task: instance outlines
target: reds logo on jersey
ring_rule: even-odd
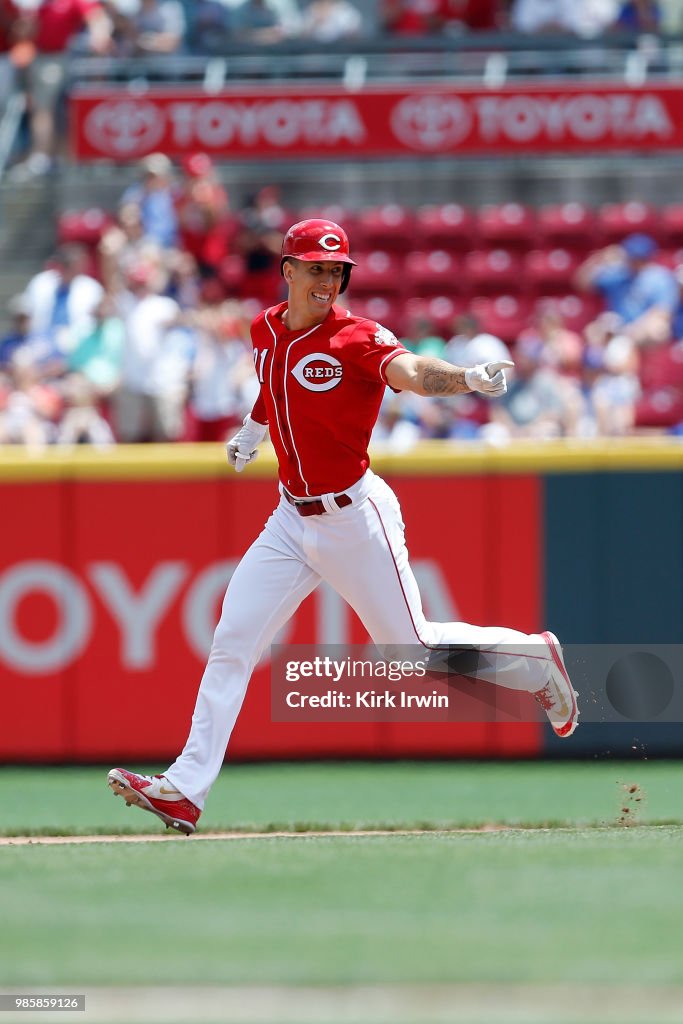
[[[327,353],[310,353],[302,358],[291,371],[296,380],[307,390],[315,392],[322,392],[331,390],[342,381],[343,369],[341,362]]]

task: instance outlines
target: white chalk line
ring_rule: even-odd
[[[519,828],[503,825],[486,825],[478,827],[453,829],[351,830],[326,830],[241,832],[201,832],[188,837],[170,831],[166,833],[116,834],[101,835],[97,834],[68,836],[64,835],[8,836],[0,837],[0,846],[51,845],[114,843],[181,842],[189,838],[194,842],[203,840],[214,841],[230,841],[279,838],[283,839],[379,837],[435,835],[479,834],[509,831],[550,831],[549,829],[533,828]]]

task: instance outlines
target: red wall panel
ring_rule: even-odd
[[[65,488],[58,483],[0,484],[0,505],[2,520],[0,535],[0,575],[5,581],[0,600],[5,611],[0,622],[0,755],[5,758],[60,759],[68,755],[67,740],[66,671],[62,668],[50,669],[48,663],[39,669],[35,666],[26,673],[17,671],[17,659],[23,649],[29,661],[40,641],[49,641],[59,624],[58,598],[59,578],[55,577],[51,596],[44,590],[32,587],[12,601],[8,593],[20,584],[20,573],[27,576],[46,567],[54,573],[68,565],[68,533],[64,518]]]
[[[78,758],[111,757],[123,752],[133,757],[156,756],[183,743],[198,681],[198,659],[188,643],[181,643],[183,605],[200,570],[218,560],[216,487],[212,482],[134,482],[125,484],[80,481],[74,485],[72,521],[76,570],[89,589],[95,610],[96,627],[92,640],[78,663],[76,681],[78,712],[73,754]],[[134,622],[145,616],[134,607],[137,600],[147,607],[146,596],[152,609],[155,605],[160,613],[149,612],[148,627],[136,636]],[[158,597],[152,602],[152,588],[158,589]],[[122,615],[132,620],[122,627]],[[119,602],[129,610],[121,613]]]
[[[45,674],[12,660],[6,637],[0,636],[3,729],[0,733],[0,758],[66,760],[169,759],[183,746],[228,571],[258,534],[278,498],[273,480],[222,478],[190,480],[69,480],[40,484],[7,484],[1,490],[4,532],[0,545],[0,606],[8,600],[8,582],[38,559],[62,576],[73,599],[66,611],[36,586],[11,608],[11,630],[24,644],[38,649],[67,626],[81,635],[81,647]],[[530,631],[540,627],[539,482],[530,477],[395,477],[391,481],[402,503],[412,564],[421,582],[426,614],[441,621],[456,617],[479,624],[510,624]],[[526,756],[534,753],[540,742],[540,726],[494,725],[483,723],[272,723],[268,663],[256,670],[229,748],[233,758],[333,756]],[[331,591],[321,588],[305,601],[286,629],[285,643],[365,642],[365,631],[353,613]]]

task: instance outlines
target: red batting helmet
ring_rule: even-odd
[[[345,264],[340,292],[344,292],[348,285],[351,273],[351,267],[355,265],[349,254],[349,241],[346,232],[337,224],[329,220],[317,219],[307,219],[292,225],[287,232],[283,241],[281,257],[281,274],[285,259],[289,257],[308,262],[340,262]]]

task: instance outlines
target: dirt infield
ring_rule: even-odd
[[[357,830],[238,832],[215,832],[201,833],[190,836],[182,836],[175,832],[127,835],[123,834],[99,835],[79,835],[69,836],[61,835],[0,837],[0,846],[48,845],[115,843],[172,842],[190,838],[194,841],[201,840],[233,840],[281,838],[288,839],[341,837],[362,837],[476,834],[507,831],[528,831],[510,826],[490,824],[478,827],[457,829],[373,830]]]
[[[60,1012],[61,1024],[83,1024],[83,1017],[91,1024],[111,1024],[124,1020],[132,1024],[265,1024],[384,1024],[499,1024],[595,1024],[679,1024],[683,990],[678,987],[650,987],[602,985],[457,984],[407,985],[300,986],[270,985],[259,986],[82,988],[77,991],[85,995],[85,1013]],[[24,1024],[45,1019],[45,1014],[27,1012],[7,1017]]]

